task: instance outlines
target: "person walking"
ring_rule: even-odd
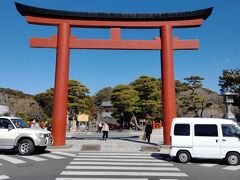
[[[105,121],[103,125],[102,125],[103,139],[104,140],[106,141],[108,137],[109,127],[106,121]]]
[[[97,133],[100,133],[102,129],[103,123],[100,121],[98,125],[98,128]]]
[[[145,130],[146,138],[150,144],[150,139],[152,132],[152,126],[150,122],[149,121],[145,127]]]

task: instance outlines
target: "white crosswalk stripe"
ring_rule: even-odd
[[[6,161],[10,162],[14,164],[17,164],[26,163],[26,162],[13,157],[5,155],[0,155],[0,159],[2,159]]]
[[[9,179],[11,178],[5,175],[0,175],[0,180]]]
[[[29,159],[35,161],[45,161],[48,159],[44,159],[36,156],[21,156],[21,158],[24,158]]]
[[[146,154],[137,153],[133,154],[121,153],[109,153],[110,155],[106,153],[79,153],[79,155],[74,158],[60,175],[56,180],[98,180],[133,180],[146,180],[150,177],[156,177],[160,178],[167,177],[187,177],[188,175],[182,172],[179,168],[175,167],[172,163],[159,159],[159,156],[152,157],[150,153]],[[176,180],[175,178],[170,180]]]
[[[6,161],[10,163],[17,164],[22,164],[27,163],[27,160],[39,162],[43,161],[47,161],[51,159],[65,159],[67,157],[74,157],[77,155],[73,153],[59,152],[54,152],[54,155],[51,151],[51,153],[36,155],[25,156],[15,155],[0,155],[0,160],[4,160],[5,161],[1,161],[0,166],[5,164]],[[61,157],[60,155],[61,153]],[[56,155],[57,154],[59,155]]]
[[[152,159],[152,157],[150,156],[146,157],[140,156],[136,156],[128,155],[124,156],[120,155],[119,157],[119,155],[113,156],[107,156],[103,155],[105,156],[101,156],[101,158],[109,158],[124,159],[137,159],[135,158],[140,159]],[[78,156],[75,157],[78,158],[82,158],[80,157],[89,158],[96,158],[100,157],[96,155],[90,156],[82,156],[78,155]]]
[[[151,153],[120,153],[108,152],[110,153],[106,152],[99,152],[101,153],[97,152],[96,153],[94,152],[89,152],[91,153],[87,152],[80,152],[82,153],[78,154],[78,156],[87,155],[95,155],[104,156],[102,155],[113,156],[111,155],[115,156],[119,155],[126,156],[144,156],[149,155],[150,157]]]
[[[58,178],[55,180],[148,180],[148,178]]]
[[[41,154],[41,156],[42,156],[54,159],[65,159],[65,157],[51,154]]]
[[[161,176],[168,176],[173,177],[171,176],[182,177],[186,177],[189,176],[184,173],[163,172],[144,172],[140,171],[136,172],[122,171],[100,171],[96,172],[92,171],[64,171],[60,174],[63,175],[76,175],[93,176],[112,176],[144,176],[150,177]]]
[[[228,170],[235,171],[240,169],[240,165],[236,166],[228,166],[222,169]]]
[[[205,164],[201,164],[200,166],[207,167],[213,167],[217,165],[218,164],[211,164],[203,163]]]
[[[160,162],[164,162],[163,160],[151,159],[150,160],[146,159],[126,159],[128,158],[124,159],[118,159],[116,158],[112,159],[98,158],[94,159],[86,158],[76,158],[73,160],[80,161],[101,161],[106,162],[110,161],[113,162],[111,161],[124,162],[156,162],[156,163]]]
[[[94,162],[94,166],[95,165],[130,165],[128,166],[132,165],[134,166],[135,164],[135,166],[139,165],[139,163],[123,162]],[[145,165],[150,166],[175,166],[171,163],[165,163],[167,162],[163,163],[162,162],[156,163],[150,163],[152,162],[148,163],[149,162],[145,163]],[[70,162],[70,164],[81,165],[92,165],[93,163],[93,162],[89,162],[73,161],[75,162]]]
[[[125,170],[138,170],[151,171],[156,170],[156,171],[160,170],[159,171],[163,170],[170,171],[180,171],[180,169],[173,167],[131,167],[115,166],[91,166],[91,169],[98,170],[120,170],[118,169]],[[66,169],[76,169],[89,170],[89,167],[85,166],[67,166]]]
[[[62,155],[72,157],[76,157],[76,154],[63,152],[56,151],[52,151],[54,152],[50,152],[55,154]]]

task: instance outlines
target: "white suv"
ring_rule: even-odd
[[[2,116],[1,118],[0,116],[0,149],[11,149],[16,148],[21,155],[28,155],[32,154],[35,149],[39,150],[40,151],[44,151],[49,144],[50,146],[53,142],[51,134],[51,132],[46,130],[40,129],[29,128],[29,126],[26,122],[21,119],[17,117]]]

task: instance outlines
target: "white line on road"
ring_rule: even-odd
[[[240,169],[240,166],[226,166],[228,167],[222,168],[222,169],[235,171]]]
[[[158,179],[161,180],[179,180],[177,179]]]
[[[39,158],[41,157],[31,156],[21,156],[21,158],[24,158],[29,159],[35,161],[45,161],[48,159]]]
[[[1,166],[3,164],[1,163],[0,163]]]
[[[162,162],[167,162],[162,160],[156,159],[147,160],[143,159],[112,159],[98,158],[94,159],[84,158],[75,158],[72,160],[77,161],[104,161],[102,162],[110,161],[125,162],[157,162],[155,163]]]
[[[73,162],[70,162],[70,164],[81,165],[139,165],[140,163],[123,162],[86,162],[77,161]],[[169,163],[164,163],[161,162],[157,163],[141,163],[141,165],[150,166],[174,166],[173,164]]]
[[[141,167],[143,166],[139,167],[131,167],[115,166],[67,166],[66,169],[68,169],[89,170],[93,169],[94,170],[133,170],[150,171],[156,171],[154,170],[159,171],[179,171],[181,170],[175,167]]]
[[[76,154],[69,153],[56,151],[52,151],[54,152],[50,152],[56,154],[63,155],[71,157],[76,157]]]
[[[89,156],[82,156],[79,155],[75,157],[78,158],[97,158],[95,157],[100,158],[109,158],[107,159],[111,158],[124,159],[124,158],[129,159],[156,159],[156,158],[149,156],[145,157],[139,156],[126,156],[128,155],[124,156],[100,156],[102,155],[96,156],[95,155]]]
[[[82,152],[77,155],[109,155],[107,156],[115,155],[113,156],[117,155],[130,156],[144,156],[148,155],[146,156],[151,156],[152,153],[114,153],[108,152],[110,153],[106,152],[94,153],[89,152],[91,153],[87,152]]]
[[[187,177],[188,175],[184,173],[166,172],[137,172],[119,171],[111,171],[113,172],[105,171],[99,171],[95,172],[91,171],[63,171],[62,170],[61,175],[68,175],[72,176],[77,175],[94,176],[113,176],[146,176],[150,177],[155,176],[160,176],[181,177]]]
[[[5,175],[0,175],[0,180],[8,179],[11,178]]]
[[[54,159],[65,159],[65,157],[55,155],[51,154],[41,154],[41,156],[42,156]]]
[[[26,163],[26,162],[12,157],[4,155],[0,155],[0,159],[2,159],[9,162],[16,164]]]
[[[216,164],[209,164],[205,163],[207,164],[202,164],[199,166],[208,167],[212,167],[218,165]]]
[[[110,178],[104,177],[106,178],[58,178],[55,180],[148,180],[148,178]]]

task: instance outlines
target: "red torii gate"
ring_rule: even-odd
[[[53,10],[40,8],[24,5],[19,3],[15,3],[17,9],[22,16],[26,16],[27,22],[31,24],[38,24],[43,25],[58,26],[58,35],[47,38],[30,38],[30,46],[40,48],[57,48],[56,69],[54,96],[53,121],[53,130],[54,146],[61,146],[65,145],[68,92],[69,68],[69,61],[70,49],[92,49],[145,50],[161,50],[162,61],[161,66],[162,77],[163,107],[163,115],[164,119],[163,123],[164,133],[164,144],[171,144],[170,135],[170,128],[172,120],[176,115],[176,101],[174,75],[173,50],[177,50],[198,49],[198,40],[181,40],[177,38],[173,38],[172,32],[173,28],[192,27],[200,26],[204,20],[208,18],[212,11],[212,8],[205,9],[194,11],[174,13],[144,14],[132,14],[110,13],[94,13],[76,12]],[[107,40],[79,39],[75,36],[71,36],[71,27],[104,28],[110,28],[111,32],[111,38]],[[161,38],[157,37],[152,40],[121,40],[121,28],[134,28],[157,29],[161,29]]]

